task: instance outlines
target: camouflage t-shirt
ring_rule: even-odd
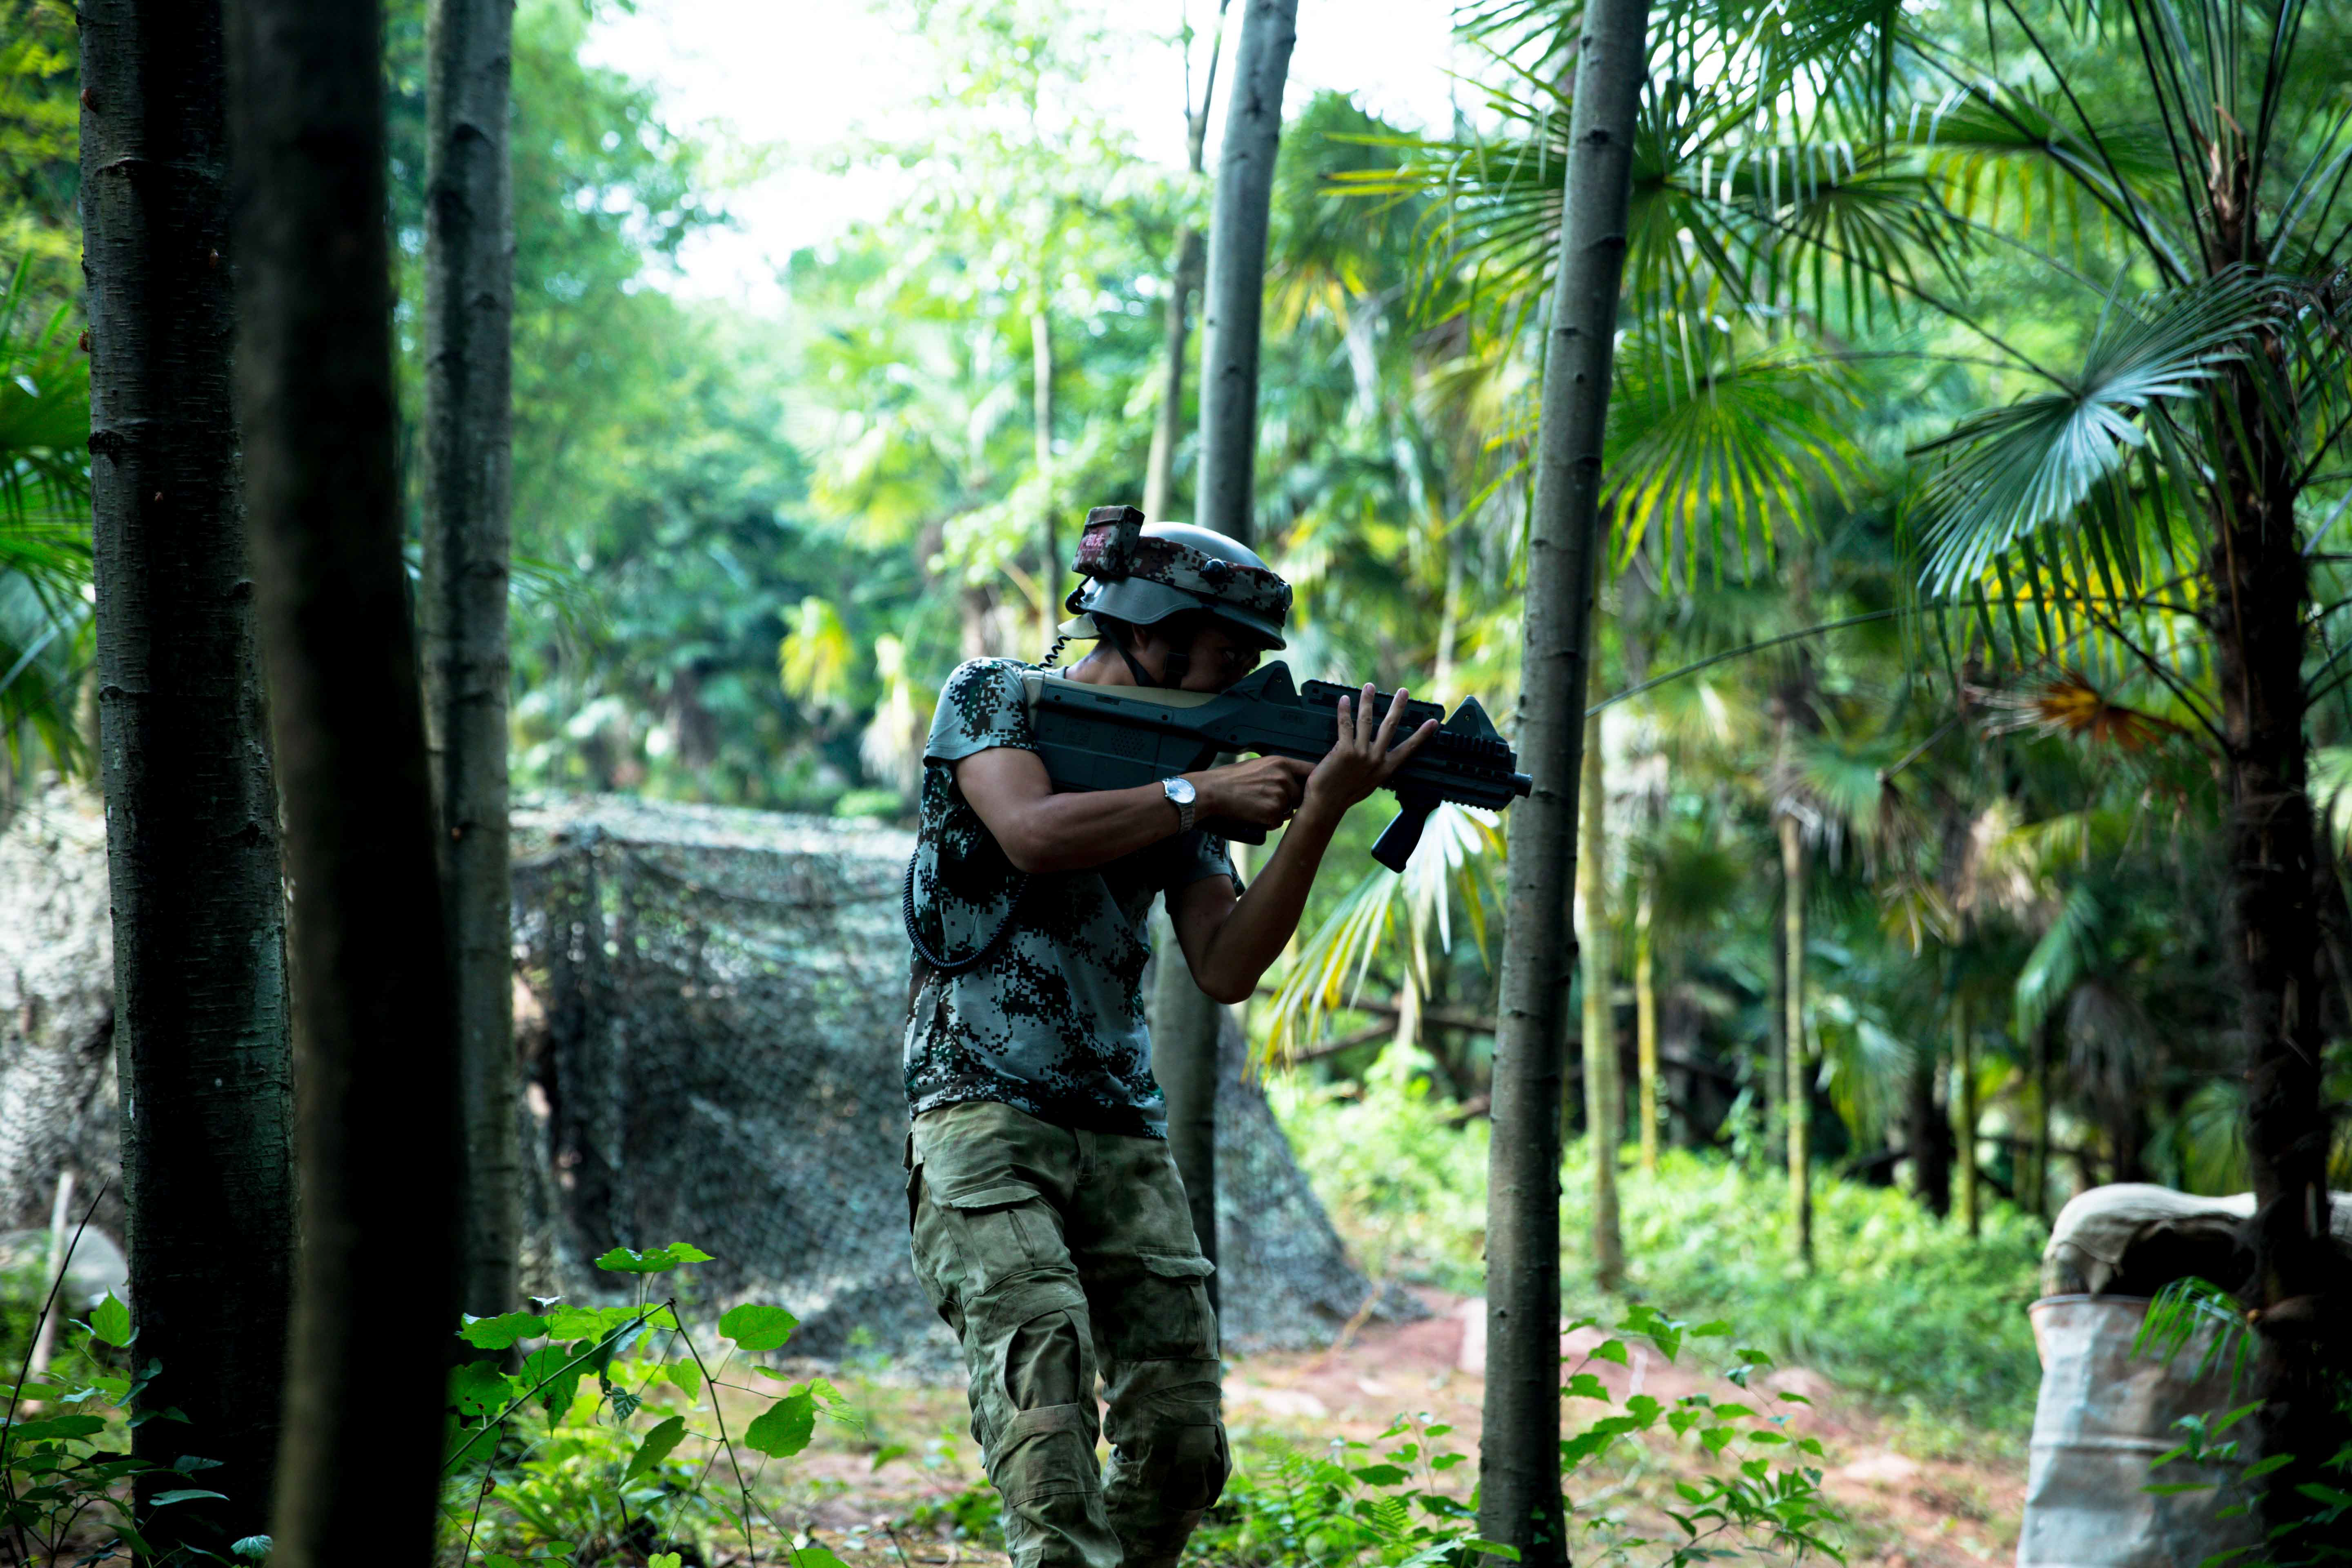
[[[915,994],[903,1048],[907,1091],[912,1115],[970,1100],[999,1101],[1062,1126],[1164,1138],[1165,1104],[1151,1070],[1140,984],[1150,951],[1147,919],[1154,897],[1209,877],[1235,875],[1223,840],[1195,831],[1164,839],[1118,860],[1087,870],[1024,876],[1012,865],[955,783],[950,763],[993,747],[1035,750],[1024,698],[1024,664],[992,658],[965,663],[944,686],[928,740],[914,872],[915,928],[929,951],[950,963],[985,944],[1013,910],[1011,931],[982,963],[949,977],[929,973]]]

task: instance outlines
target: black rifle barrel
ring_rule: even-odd
[[[1210,766],[1220,753],[1257,753],[1319,761],[1333,745],[1337,700],[1360,694],[1350,688],[1312,679],[1299,689],[1286,666],[1276,662],[1222,692],[1206,693],[1095,685],[1034,672],[1026,679],[1033,733],[1052,782],[1063,791],[1129,788]],[[1465,700],[1449,719],[1436,704],[1409,700],[1398,726],[1403,735],[1425,720],[1444,719],[1442,728],[1386,785],[1399,797],[1400,813],[1373,848],[1376,860],[1401,872],[1418,842],[1431,809],[1444,800],[1498,811],[1529,792],[1531,780],[1516,771],[1517,758],[1475,700]],[[1232,840],[1261,844],[1265,829],[1233,821],[1207,821],[1202,827]],[[1384,717],[1394,694],[1374,692],[1375,718]]]

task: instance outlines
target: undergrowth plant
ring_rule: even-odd
[[[656,1568],[709,1558],[719,1539],[739,1540],[748,1564],[761,1562],[759,1485],[768,1466],[804,1450],[821,1416],[841,1419],[839,1396],[823,1379],[792,1384],[751,1359],[782,1349],[798,1324],[782,1307],[741,1303],[719,1317],[716,1335],[727,1347],[700,1342],[680,1318],[675,1294],[654,1300],[653,1280],[710,1256],[684,1242],[645,1252],[616,1247],[597,1259],[597,1267],[636,1278],[635,1303],[598,1307],[535,1300],[530,1309],[462,1322],[463,1361],[453,1370],[444,1468],[443,1561],[470,1568],[537,1568],[599,1563],[625,1552]],[[843,1568],[836,1556],[818,1546],[793,1546],[788,1530],[769,1560],[793,1568]],[[739,1429],[730,1429],[719,1392],[751,1394],[767,1406]],[[761,1389],[741,1379],[755,1374],[782,1387]]]
[[[2263,1402],[2237,1403],[2236,1394],[2249,1367],[2253,1349],[2243,1306],[2231,1292],[2203,1279],[2189,1276],[2166,1284],[2152,1302],[2134,1342],[2133,1353],[2169,1363],[2193,1353],[2192,1379],[2201,1380],[2226,1364],[2229,1373],[2223,1407],[2183,1415],[2173,1425],[2181,1440],[2149,1462],[2154,1476],[2176,1462],[2233,1472],[2233,1481],[2245,1488],[2294,1463],[2296,1455],[2282,1451],[2252,1458],[2249,1418],[2258,1415]],[[2352,1563],[2352,1444],[2347,1444],[2319,1468],[2336,1480],[2301,1482],[2296,1488],[2313,1510],[2269,1528],[2261,1542],[2229,1547],[2204,1559],[2199,1568],[2316,1568],[2323,1564]],[[2151,1479],[2143,1489],[2163,1496],[2212,1490],[2220,1482]],[[2335,1392],[2339,1410],[2352,1415],[2352,1376],[2338,1376]],[[2251,1503],[2235,1500],[2214,1510],[2217,1521],[2243,1517]]]
[[[1573,1525],[1586,1539],[1574,1555],[1682,1568],[1721,1557],[1764,1552],[1792,1563],[1817,1556],[1844,1562],[1833,1537],[1845,1517],[1822,1489],[1821,1444],[1787,1430],[1787,1415],[1697,1392],[1665,1402],[1638,1392],[1618,1400],[1596,1368],[1601,1363],[1629,1365],[1628,1341],[1643,1340],[1674,1363],[1689,1340],[1728,1337],[1728,1323],[1685,1324],[1637,1303],[1591,1351],[1564,1364],[1564,1394],[1607,1407],[1561,1439],[1562,1467]],[[1239,1470],[1198,1541],[1206,1556],[1248,1568],[1467,1568],[1484,1554],[1517,1561],[1515,1549],[1476,1536],[1475,1494],[1448,1489],[1444,1478],[1467,1457],[1444,1446],[1453,1428],[1412,1415],[1401,1417],[1375,1440],[1338,1439],[1321,1453],[1276,1447],[1261,1471]],[[1580,1488],[1579,1481],[1622,1445],[1660,1440],[1704,1453],[1707,1468],[1698,1480],[1675,1479],[1655,1510],[1679,1533],[1646,1537],[1604,1506],[1610,1490]],[[1744,1392],[1772,1361],[1761,1351],[1736,1346],[1724,1376]],[[1782,1392],[1770,1398],[1803,1405],[1803,1396]],[[1601,1325],[1589,1317],[1570,1325],[1570,1332]]]

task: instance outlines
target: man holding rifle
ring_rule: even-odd
[[[1427,721],[1398,742],[1404,691],[1377,714],[1373,687],[1334,703],[1329,748],[1317,763],[1282,754],[1187,771],[1132,787],[1057,792],[1032,730],[1029,689],[1041,667],[977,659],[950,676],[927,742],[918,851],[908,874],[905,917],[916,952],[904,1060],[910,1110],[908,1191],[917,1274],[967,1354],[973,1431],[1004,1504],[1004,1534],[1017,1568],[1171,1568],[1230,1470],[1220,1412],[1219,1341],[1188,1205],[1166,1143],[1163,1099],[1151,1073],[1141,994],[1151,900],[1163,894],[1188,966],[1205,992],[1224,1003],[1244,999],[1291,937],[1332,836],[1345,814],[1401,770],[1438,728]],[[1065,636],[1097,639],[1087,658],[1044,679],[1184,693],[1223,692],[1283,644],[1290,588],[1244,545],[1204,528],[1151,523],[1125,507],[1091,515]],[[1246,890],[1210,822],[1288,831]],[[1108,1474],[1096,1464],[1097,1375],[1107,1383]]]

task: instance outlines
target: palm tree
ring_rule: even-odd
[[[2314,1505],[2302,1488],[2342,1442],[2342,1425],[2319,1369],[2343,1356],[2352,1316],[2327,1237],[2329,1116],[2321,1083],[2334,1003],[2321,931],[2343,896],[2315,834],[2306,714],[2332,668],[2313,640],[2319,499],[2339,489],[2352,389],[2344,279],[2352,237],[2339,202],[2352,154],[2352,112],[2336,102],[2347,19],[2298,0],[2131,0],[2087,5],[2040,28],[2012,4],[1989,13],[1976,49],[1922,39],[1919,68],[1947,97],[1927,165],[1964,219],[1992,230],[2036,287],[2081,289],[2097,321],[2079,353],[2062,363],[1982,331],[2012,373],[2041,388],[1962,422],[1937,448],[1946,461],[1920,500],[1929,587],[1945,596],[1985,593],[2015,611],[1986,635],[2012,647],[2042,648],[2084,625],[2125,651],[2210,745],[2228,780],[2227,944],[2247,1059],[2247,1149],[2259,1210],[2247,1233],[2255,1262],[2246,1291],[2262,1340],[2258,1378],[2269,1452],[2295,1455],[2265,1494],[2273,1525],[2305,1516]],[[2073,266],[2072,220],[2094,213],[2116,239],[2094,277]],[[2066,194],[2058,203],[1993,212],[1989,197],[2035,182]]]
[[[29,258],[20,261],[0,296],[0,728],[9,765],[0,793],[0,821],[29,782],[43,754],[63,773],[87,766],[86,746],[74,721],[74,696],[79,672],[88,663],[89,611],[82,595],[91,570],[86,512],[89,494],[88,369],[75,348],[66,305],[37,314]]]

